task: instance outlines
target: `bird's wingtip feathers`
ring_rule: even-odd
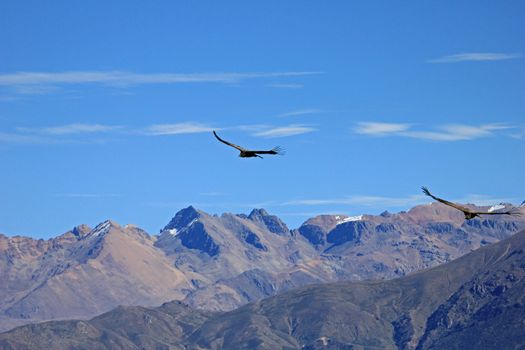
[[[275,147],[271,150],[273,151],[277,154],[279,155],[283,155],[286,154],[286,150],[283,148],[279,146]]]
[[[517,208],[514,208],[509,211],[509,215],[514,216],[522,216],[522,212]]]

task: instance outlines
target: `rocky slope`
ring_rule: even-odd
[[[176,269],[168,259],[153,246],[154,240],[147,233],[133,226],[122,227],[110,221],[106,221],[91,230],[85,227],[78,228],[79,234],[75,234],[75,230],[50,241],[38,241],[16,237],[10,240],[5,239],[1,268],[3,281],[0,302],[4,323],[23,323],[24,320],[38,320],[93,316],[123,303],[146,305],[158,305],[160,300],[167,298],[179,299],[185,296],[185,290],[193,288],[189,280],[191,276]]]
[[[0,235],[0,276],[4,283],[0,284],[0,330],[35,321],[76,317],[85,318],[94,316],[122,304],[151,306],[175,299],[201,309],[220,311],[231,310],[252,301],[308,284],[346,280],[389,279],[452,260],[479,247],[505,238],[525,227],[525,217],[493,217],[464,221],[461,213],[440,204],[417,206],[406,213],[356,216],[328,215],[314,217],[295,230],[289,230],[281,220],[261,209],[254,210],[248,215],[236,214],[211,215],[191,207],[180,210],[156,237],[134,226],[122,226],[107,220],[93,229],[86,226],[80,226],[58,237],[46,241],[22,237],[8,237]]]
[[[483,247],[454,261],[401,278],[385,281],[343,282],[306,286],[226,312],[206,312],[192,309],[178,302],[172,302],[153,309],[138,307],[121,307],[88,321],[57,321],[21,327],[0,335],[0,347],[7,350],[51,348],[56,349],[312,349],[445,349],[453,348],[520,349],[525,343],[523,324],[525,317],[524,283],[525,279],[525,230],[515,235],[498,243]]]
[[[364,215],[350,217],[342,215],[322,215],[308,220],[296,230],[292,230],[288,236],[282,234],[278,238],[264,231],[253,231],[262,240],[268,237],[280,247],[285,243],[280,237],[288,237],[289,243],[284,247],[294,247],[278,254],[269,242],[264,244],[268,251],[257,251],[258,262],[271,258],[273,265],[246,263],[240,274],[227,275],[223,274],[212,284],[203,286],[191,292],[184,301],[191,306],[215,310],[229,310],[251,301],[307,284],[343,280],[388,279],[403,276],[408,273],[450,261],[484,245],[501,240],[525,227],[525,217],[493,217],[464,221],[462,213],[441,204],[433,204],[414,207],[410,211],[397,214],[384,213],[378,216]],[[223,270],[201,259],[197,271],[212,271],[216,274]],[[227,214],[219,218],[211,218],[215,221],[244,222],[247,218]],[[231,266],[221,262],[220,254],[212,263],[221,266]],[[177,266],[183,270],[193,270],[182,264]],[[310,244],[308,249],[304,249],[304,239]],[[277,261],[282,261],[281,266],[274,266]],[[236,253],[243,250],[239,247],[235,247]],[[244,259],[237,256],[236,261]],[[227,255],[233,254],[225,251]]]

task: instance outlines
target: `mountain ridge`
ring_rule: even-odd
[[[83,224],[50,240],[37,240],[18,236],[12,237],[0,236],[0,272],[5,283],[0,288],[0,328],[5,330],[16,325],[44,320],[94,316],[120,304],[154,306],[173,299],[182,300],[193,307],[218,311],[231,310],[250,302],[308,284],[343,280],[388,279],[403,276],[414,271],[449,261],[479,247],[502,239],[525,227],[525,219],[505,217],[476,219],[465,222],[460,213],[439,203],[415,207],[406,212],[390,214],[353,216],[339,215],[324,215],[311,218],[298,228],[290,230],[279,218],[261,209],[254,209],[249,215],[225,213],[218,217],[192,207],[181,209],[157,235],[153,236],[133,225],[123,225],[107,220],[92,228]]]
[[[271,297],[251,303],[229,312],[209,312],[192,309],[179,301],[170,302],[153,309],[141,307],[120,307],[87,321],[55,321],[20,327],[0,335],[0,345],[7,350],[51,348],[60,349],[81,348],[85,350],[107,348],[120,349],[312,349],[390,348],[395,349],[478,348],[491,349],[520,348],[525,340],[521,325],[525,315],[523,288],[525,280],[525,229],[504,240],[478,249],[451,262],[396,279],[383,281],[338,282],[305,286]]]

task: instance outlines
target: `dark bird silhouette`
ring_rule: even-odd
[[[239,157],[247,158],[251,157],[255,157],[264,158],[259,155],[261,154],[280,155],[284,155],[285,151],[280,147],[278,146],[270,150],[249,150],[237,145],[224,140],[219,137],[215,131],[213,131],[214,136],[221,142],[236,149],[240,151]]]
[[[521,213],[515,208],[505,211],[498,211],[488,212],[475,211],[467,207],[454,203],[448,201],[437,197],[431,194],[429,190],[425,187],[421,187],[424,194],[444,204],[452,207],[463,212],[466,220],[474,219],[472,218],[476,217],[480,217],[480,214],[485,215],[521,215]]]

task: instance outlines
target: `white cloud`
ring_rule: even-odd
[[[483,137],[494,136],[494,132],[500,130],[509,129],[513,127],[503,124],[487,124],[476,126],[456,124],[452,124],[450,125],[446,125],[439,127],[440,131],[410,131],[402,133],[402,136],[406,136],[421,139],[439,141],[452,141],[471,140]]]
[[[470,194],[461,198],[453,199],[453,202],[474,204],[478,206],[491,206],[500,203],[519,203],[520,198],[503,197],[493,197],[488,195],[474,194]]]
[[[411,131],[405,132],[400,136],[406,136],[414,138],[437,141],[451,141],[472,140],[478,138],[492,136],[495,131],[507,129],[512,127],[501,124],[488,124],[477,126],[454,124],[452,125],[447,125],[440,127],[440,131]]]
[[[422,130],[414,129],[412,124],[369,122],[363,122],[358,124],[353,130],[359,134],[378,136],[398,136],[435,141],[454,141],[471,140],[479,138],[493,136],[496,131],[508,129],[514,128],[508,124],[498,123],[477,125],[454,124],[450,124],[439,126],[434,130]]]
[[[9,144],[33,144],[54,143],[58,141],[45,138],[39,136],[19,134],[15,133],[8,133],[0,132],[0,143]]]
[[[116,133],[120,134],[149,135],[153,136],[160,135],[170,135],[200,133],[210,132],[213,130],[223,130],[220,128],[213,128],[207,125],[194,122],[183,122],[185,123],[165,124],[156,124],[145,127],[141,129],[131,129],[125,126],[77,123],[50,127],[34,128],[20,127],[16,128],[17,132],[9,133],[0,132],[0,142],[7,144],[29,144],[52,143],[64,143],[77,142],[79,139],[70,139],[64,138],[69,135],[92,134],[108,134],[113,135]],[[101,142],[100,140],[90,137],[89,142]]]
[[[270,84],[266,86],[275,88],[288,89],[300,89],[304,87],[304,85],[302,84]]]
[[[307,212],[275,212],[273,213],[279,217],[303,217],[310,218],[321,215],[342,215],[342,213],[340,212],[334,212],[328,211],[330,212],[322,211],[311,211]]]
[[[400,197],[366,196],[362,195],[337,198],[305,199],[292,200],[279,204],[282,206],[318,206],[339,205],[358,206],[380,208],[394,207],[393,208],[411,207],[422,204],[428,203],[433,200],[422,194],[410,195],[412,196]],[[486,195],[469,194],[461,198],[451,199],[451,201],[458,203],[467,203],[474,204],[478,206],[490,206],[499,203],[519,203],[519,198],[501,197],[494,197]]]
[[[411,127],[411,124],[393,123],[371,122],[360,122],[354,129],[355,132],[360,134],[375,135],[379,135],[379,136],[398,133],[407,130]]]
[[[450,55],[427,61],[430,63],[453,63],[471,61],[495,61],[513,59],[521,57],[522,56],[517,54],[499,53],[462,53],[458,54]]]
[[[52,127],[38,128],[18,128],[19,131],[25,132],[44,133],[42,134],[57,135],[77,134],[86,133],[101,133],[114,131],[123,127],[119,126],[97,124],[93,124],[73,123],[75,124],[70,124]]]
[[[152,125],[146,128],[144,132],[149,135],[172,135],[183,134],[200,133],[211,132],[214,130],[220,130],[220,128],[213,128],[207,125],[193,122],[183,122],[185,123],[165,124],[158,124]]]
[[[0,85],[15,87],[19,89],[24,86],[45,85],[49,86],[67,84],[103,84],[117,86],[126,86],[148,84],[203,83],[237,83],[244,80],[251,79],[304,76],[308,75],[321,74],[322,72],[311,71],[293,72],[253,72],[241,73],[229,72],[207,73],[190,73],[186,74],[172,73],[138,73],[115,71],[72,71],[68,72],[20,72],[8,74],[0,74]]]
[[[247,124],[245,125],[240,125],[232,127],[226,128],[227,129],[233,129],[251,132],[255,132],[260,131],[267,129],[272,128],[272,126],[267,124]]]
[[[20,98],[15,96],[9,95],[0,95],[0,101],[3,102],[9,102],[14,101],[19,99]]]
[[[320,113],[322,111],[318,109],[299,109],[301,110],[297,110],[284,113],[279,115],[281,117],[288,117],[299,116],[303,115]]]
[[[222,192],[212,191],[210,192],[206,192],[198,193],[202,196],[215,197],[221,196],[225,196],[226,194]]]
[[[517,139],[524,139],[525,137],[525,129],[522,128],[521,130],[517,130],[509,135],[511,137]]]
[[[284,206],[306,206],[329,205],[353,205],[364,206],[401,207],[417,205],[425,202],[425,195],[414,195],[406,197],[394,197],[372,196],[361,196],[350,196],[341,198],[315,199],[301,199],[288,201],[280,204]]]
[[[76,198],[95,198],[114,197],[118,197],[122,196],[120,194],[108,193],[60,193],[53,196],[57,197]]]
[[[36,85],[24,85],[22,86],[17,86],[16,85],[15,90],[18,94],[25,95],[39,95],[48,94],[54,92],[58,90],[58,88],[54,86]]]
[[[293,124],[287,126],[277,127],[255,133],[253,135],[257,136],[270,138],[279,137],[284,137],[302,134],[312,132],[316,130],[315,128],[308,126],[297,124]]]

